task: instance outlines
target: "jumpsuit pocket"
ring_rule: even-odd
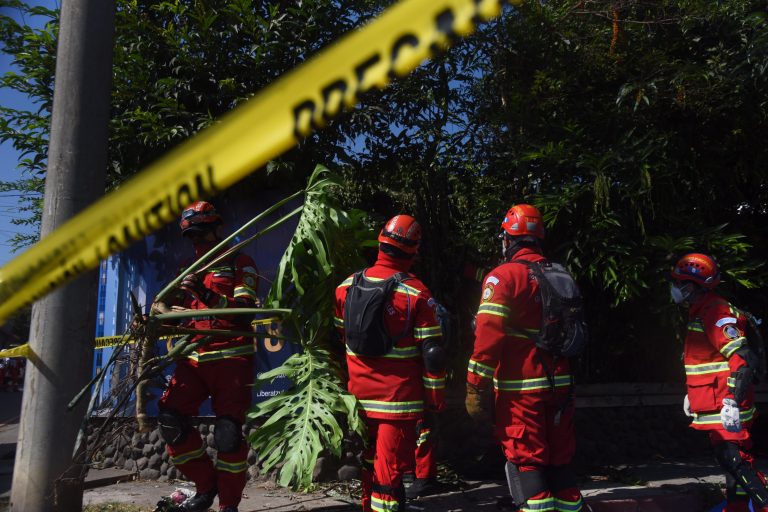
[[[716,399],[716,387],[717,381],[715,375],[710,379],[702,379],[693,384],[688,384],[688,392],[691,409],[694,412],[701,412],[717,410],[719,406]]]
[[[505,427],[505,433],[508,438],[513,439],[522,439],[525,429],[525,425],[521,424],[513,424]]]

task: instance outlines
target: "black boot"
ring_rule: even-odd
[[[233,506],[226,506],[228,507],[221,508],[219,512],[238,512],[238,511],[237,507]]]
[[[447,491],[449,486],[440,483],[434,478],[415,478],[412,484],[408,487],[406,487],[406,497],[410,499],[442,493]]]
[[[198,492],[180,505],[179,509],[184,512],[207,512],[211,506],[218,492],[216,487],[207,492],[203,493]]]

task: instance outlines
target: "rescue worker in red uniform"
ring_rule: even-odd
[[[251,386],[253,382],[253,344],[251,338],[215,336],[196,349],[187,359],[178,361],[169,385],[159,402],[158,422],[172,464],[196,485],[196,494],[179,506],[182,511],[207,511],[218,493],[220,511],[236,512],[247,478],[247,446],[241,431],[247,409],[251,406]],[[153,310],[159,312],[182,309],[205,310],[211,308],[255,307],[258,275],[253,259],[243,253],[235,253],[207,270],[204,274],[188,274],[181,282],[178,290],[166,303],[154,303]],[[210,203],[199,201],[183,210],[181,221],[182,235],[190,240],[198,259],[222,241],[217,229],[222,219]],[[206,444],[190,423],[190,417],[196,415],[201,404],[210,395],[215,416],[214,437],[218,453],[215,465],[206,452]],[[249,316],[230,316],[200,317],[183,324],[189,328],[251,331]],[[192,342],[204,338],[198,334]]]
[[[768,495],[764,476],[754,467],[754,459],[750,452],[752,445],[749,431],[755,417],[753,377],[759,365],[757,355],[750,348],[744,335],[746,322],[745,315],[713,290],[720,282],[720,273],[715,260],[706,254],[692,253],[684,256],[677,262],[672,271],[671,295],[674,302],[688,309],[688,323],[684,346],[684,360],[687,390],[684,406],[685,413],[693,418],[691,428],[707,432],[718,462],[726,473],[727,512],[748,512],[750,498],[755,510],[768,511]]]
[[[541,213],[532,205],[520,204],[512,207],[503,219],[501,236],[504,262],[486,275],[477,315],[474,349],[468,365],[466,406],[468,413],[479,423],[491,421],[489,392],[492,384],[495,392],[494,431],[507,459],[506,471],[513,502],[522,511],[549,511],[576,512],[582,510],[583,500],[569,465],[575,452],[573,385],[569,359],[555,357],[537,348],[530,335],[537,333],[541,325],[542,310],[536,281],[526,265],[513,261],[545,262],[539,243],[545,238]]]
[[[335,324],[347,346],[349,377],[348,389],[359,401],[369,437],[364,456],[362,475],[362,507],[365,512],[401,512],[405,510],[405,491],[402,481],[403,473],[413,467],[417,424],[426,411],[441,411],[444,407],[445,370],[440,327],[435,312],[436,303],[425,285],[409,271],[419,248],[422,229],[413,217],[399,214],[388,221],[377,238],[380,244],[376,263],[362,272],[366,283],[381,282],[402,272],[407,277],[395,286],[383,309],[383,323],[386,333],[394,343],[389,351],[379,356],[367,356],[351,351],[345,332],[345,304],[355,276],[350,277],[337,287],[335,297]]]
[[[411,499],[431,495],[446,489],[437,479],[437,450],[438,434],[437,430],[440,415],[427,411],[422,419],[417,424],[417,438],[415,454],[415,465],[410,485],[406,486],[406,499]],[[445,349],[450,337],[450,312],[437,302],[436,312],[441,329],[443,348]]]

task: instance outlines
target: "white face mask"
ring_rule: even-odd
[[[675,304],[680,304],[684,302],[688,298],[690,294],[690,290],[684,291],[679,287],[674,284],[670,284],[670,294],[672,299]]]

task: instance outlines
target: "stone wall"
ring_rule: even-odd
[[[679,385],[645,384],[615,384],[577,388],[576,415],[577,448],[574,464],[584,467],[614,465],[645,460],[675,459],[698,457],[711,451],[706,434],[689,428],[690,420],[681,412],[684,389]],[[441,415],[437,429],[439,460],[449,465],[460,475],[503,478],[501,471],[503,460],[500,449],[494,444],[489,427],[476,425],[464,411],[463,390],[455,387],[449,392],[447,410]],[[137,473],[140,478],[166,480],[183,478],[170,463],[158,430],[142,434],[136,433],[134,422],[126,421],[104,446],[97,450],[93,461],[100,467],[118,467]],[[362,445],[359,439],[346,439],[341,460],[322,454],[314,470],[316,481],[359,479],[359,464]],[[215,459],[213,418],[197,418],[194,425],[206,442],[209,455]],[[759,417],[753,431],[757,453],[768,453],[768,417]],[[260,476],[256,452],[249,450],[249,477]],[[762,391],[758,395],[758,410],[765,410],[768,394]],[[247,436],[256,426],[244,426],[243,433]]]

